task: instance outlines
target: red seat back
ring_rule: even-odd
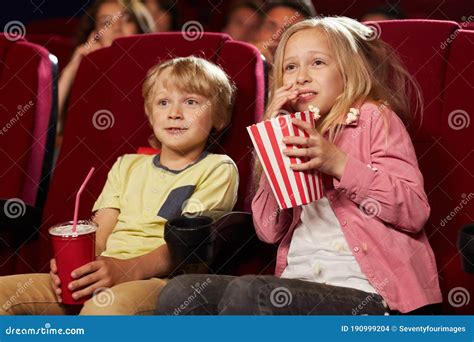
[[[55,120],[52,115],[54,105],[53,96],[53,70],[48,51],[40,46],[27,42],[22,39],[14,41],[11,37],[0,34],[0,175],[1,179],[0,198],[18,197],[28,205],[36,206],[39,193],[46,190],[41,184],[45,176],[49,175],[50,160],[44,160],[52,157],[52,150],[48,145],[55,134],[54,130]]]
[[[57,67],[51,59],[48,51],[42,47],[25,41],[19,37],[13,37],[0,34],[0,201],[2,210],[0,214],[0,274],[8,274],[13,272],[19,259],[20,245],[26,245],[35,237],[40,215],[48,187],[51,169],[56,122],[55,111],[55,73]]]
[[[444,177],[437,185],[435,192],[437,202],[442,203],[438,211],[432,212],[431,227],[433,231],[432,244],[437,253],[441,279],[445,294],[445,312],[460,314],[474,314],[474,303],[471,298],[469,305],[462,305],[454,299],[463,292],[474,296],[474,275],[465,273],[461,267],[461,261],[457,246],[458,232],[461,226],[474,222],[474,141],[474,106],[473,98],[474,80],[474,31],[458,30],[449,48],[446,77],[444,87],[441,127],[441,138],[437,143],[439,147],[439,157],[443,162]]]
[[[68,64],[71,58],[74,51],[74,44],[72,39],[60,35],[54,34],[31,34],[27,33],[26,39],[31,42],[37,44],[46,48],[47,50],[58,58],[58,62],[59,70],[60,71]]]
[[[425,182],[425,188],[431,208],[431,214],[425,229],[436,258],[444,300],[443,313],[473,313],[474,305],[457,307],[451,290],[456,287],[461,287],[474,294],[472,276],[462,272],[457,250],[457,232],[461,224],[469,221],[469,208],[474,208],[472,203],[453,218],[446,219],[453,210],[458,211],[463,199],[463,192],[466,196],[472,195],[473,156],[472,127],[461,130],[452,129],[448,123],[449,114],[461,109],[469,114],[474,112],[469,96],[472,92],[472,63],[473,57],[472,43],[474,39],[465,31],[459,30],[458,24],[450,22],[415,20],[407,21],[389,21],[377,23],[383,39],[392,45],[420,84],[425,102],[425,110],[421,128],[414,127],[410,128],[419,163]],[[464,113],[458,112],[460,120],[469,119]]]
[[[67,18],[59,18],[45,19],[37,20],[29,22],[26,26],[26,30],[27,34],[35,34],[60,35],[67,38],[75,39],[78,34],[80,26],[80,19],[73,17]]]

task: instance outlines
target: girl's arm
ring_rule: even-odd
[[[252,212],[253,220],[257,235],[261,241],[269,243],[276,243],[280,241],[291,225],[292,217],[292,210],[280,210],[269,183],[264,173],[262,173],[258,189],[252,201]]]
[[[368,215],[374,215],[389,224],[392,228],[414,233],[421,231],[430,214],[430,209],[423,185],[423,178],[418,166],[416,155],[410,138],[402,122],[393,112],[387,111],[386,124],[382,115],[374,116],[370,127],[364,129],[370,129],[370,150],[371,166],[364,163],[348,154],[346,165],[340,182],[334,181],[335,187],[349,198],[365,211],[370,207],[373,211]]]

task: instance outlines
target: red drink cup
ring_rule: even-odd
[[[90,221],[78,221],[75,234],[73,231],[73,221],[58,224],[48,229],[52,239],[53,248],[58,270],[58,275],[61,281],[62,301],[65,304],[82,304],[91,297],[84,297],[78,300],[72,299],[72,293],[68,288],[68,284],[72,281],[71,272],[81,266],[95,260],[95,237],[97,228],[96,224]]]

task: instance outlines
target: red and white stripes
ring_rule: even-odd
[[[290,119],[295,117],[314,125],[314,117],[312,112],[307,111],[292,114],[279,116],[275,118],[247,127],[249,134],[278,203],[280,208],[284,209],[310,203],[317,200],[323,196],[323,192],[322,181],[318,171],[295,172],[290,168],[290,164],[305,162],[298,158],[290,158],[282,154],[282,150],[287,147],[282,141],[283,137],[288,136],[308,136],[305,132],[292,124]]]

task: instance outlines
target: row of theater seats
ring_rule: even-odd
[[[0,215],[0,269],[3,274],[15,271],[15,261],[22,246],[30,244],[35,237],[41,222],[41,216],[47,193],[52,165],[54,142],[56,131],[57,59],[44,48],[26,41],[18,37],[0,35],[0,204],[1,208]]]
[[[98,168],[82,197],[80,217],[88,219],[94,201],[100,193],[109,169],[117,157],[125,153],[134,153],[140,146],[146,146],[151,130],[145,118],[141,88],[147,69],[159,61],[177,56],[198,55],[221,65],[236,84],[238,91],[232,122],[217,150],[231,156],[237,162],[241,179],[236,210],[250,210],[252,166],[251,144],[244,127],[260,120],[264,109],[264,67],[259,52],[250,45],[232,40],[222,34],[206,33],[201,39],[189,42],[179,32],[130,37],[117,39],[111,47],[91,53],[82,62],[72,90],[63,144],[52,178],[40,225],[35,238],[28,237],[20,248],[2,247],[3,254],[10,253],[0,266],[2,272],[17,272],[48,271],[48,261],[51,256],[47,230],[53,224],[71,219],[76,191],[91,166]],[[441,21],[410,20],[380,22],[376,24],[380,37],[392,45],[421,85],[425,101],[424,120],[418,125],[413,125],[410,130],[417,153],[432,211],[425,228],[436,257],[444,300],[443,313],[474,314],[474,304],[458,306],[452,297],[454,289],[462,287],[469,294],[474,294],[474,276],[463,272],[456,244],[459,227],[472,221],[474,205],[470,200],[472,195],[474,160],[472,142],[473,126],[469,124],[469,114],[474,112],[472,97],[474,31],[463,30],[456,22]],[[18,46],[25,45],[36,51],[33,55],[46,61],[47,51],[22,41],[0,45],[2,86],[6,82],[20,83],[14,90],[3,86],[0,93],[1,103],[12,109],[32,96],[39,103],[52,94],[26,84],[39,85],[40,81],[17,77],[29,64],[30,57],[26,57],[18,64],[19,58],[5,59]],[[3,193],[4,177],[11,172],[22,175],[29,174],[26,167],[39,161],[32,157],[20,166],[18,157],[24,154],[28,157],[40,142],[30,136],[34,126],[26,126],[31,117],[24,114],[16,135],[0,135],[2,152],[9,157],[2,162],[1,198],[12,198],[12,193]],[[272,273],[274,246],[253,248],[239,254],[238,267],[225,270],[238,274],[261,272]],[[43,80],[45,89],[54,88],[54,77],[33,64],[31,68],[38,68],[37,76]],[[10,119],[13,110],[2,111],[2,124]],[[41,111],[30,114],[47,116],[46,121],[51,120],[51,111]],[[8,231],[9,226],[1,226],[1,231]],[[19,191],[15,197],[21,198],[23,192]],[[34,164],[41,170],[44,164]],[[392,248],[398,248],[394,240]]]

